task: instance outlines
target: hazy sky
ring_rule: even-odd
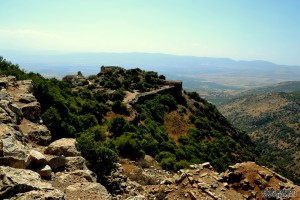
[[[96,52],[146,52],[215,57],[227,57],[235,59],[252,60],[260,59],[274,62],[280,64],[289,64],[300,65],[300,0],[294,0],[6,0],[5,0],[0,0],[0,52],[8,49],[29,50],[46,50]]]

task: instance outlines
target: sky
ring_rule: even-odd
[[[35,51],[86,52],[141,52],[208,57],[226,57],[238,60],[266,60],[279,64],[300,65],[300,0],[150,0],[42,0],[0,0],[0,53],[10,50]]]

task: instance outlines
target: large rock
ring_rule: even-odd
[[[16,81],[18,82],[16,83],[18,86],[19,90],[23,91],[25,93],[33,93],[33,88],[32,81],[30,80],[24,80],[20,81]]]
[[[29,158],[31,162],[31,166],[35,167],[33,168],[42,166],[46,165],[47,161],[45,155],[41,153],[40,152],[35,150],[31,150],[29,154]]]
[[[31,141],[39,145],[46,146],[50,144],[52,138],[51,133],[45,125],[39,125],[33,124],[35,125],[30,128],[31,129],[27,129],[23,130],[23,132],[26,138]]]
[[[97,182],[97,175],[93,172],[89,170],[76,170],[72,172],[70,172],[70,175],[74,175],[79,176],[84,178],[89,182]]]
[[[30,161],[28,154],[28,150],[22,142],[22,134],[11,127],[1,123],[0,128],[0,165],[11,166],[11,167],[20,168],[25,168],[29,165]]]
[[[138,196],[129,197],[125,200],[147,200],[147,198],[145,196],[141,195],[136,195]]]
[[[59,156],[53,156],[55,157],[51,156],[51,157],[47,159],[48,161],[49,166],[51,167],[53,171],[59,171],[60,169],[64,169],[68,161],[67,160],[65,156],[63,155]]]
[[[46,166],[43,166],[38,169],[37,168],[37,173],[39,173],[39,175],[43,178],[47,178],[47,179],[51,177],[52,170],[50,166],[48,165],[44,165]]]
[[[34,102],[26,104],[22,107],[23,116],[27,119],[34,122],[40,120],[41,108],[40,103],[38,102]]]
[[[98,200],[107,200],[111,199],[111,197],[105,187],[98,183],[82,182],[84,183],[76,183],[67,187],[65,190],[67,199],[76,199],[93,200],[97,199]]]
[[[71,171],[80,170],[84,170],[88,169],[86,165],[86,161],[83,157],[79,156],[75,156],[77,157],[66,157],[67,161],[66,168],[66,170]]]
[[[13,101],[13,99],[7,91],[6,89],[2,89],[1,91],[0,89],[0,100],[5,100],[11,102]]]
[[[0,166],[0,199],[6,199],[11,198],[20,193],[24,193],[32,191],[54,191],[54,189],[51,184],[42,182],[39,174],[33,171],[29,170],[12,168],[10,167]]]
[[[17,105],[14,103],[10,104],[9,103],[9,108],[15,113],[19,116],[22,117],[23,115],[22,109]]]
[[[55,189],[53,190],[39,190],[37,191],[35,190],[23,193],[18,194],[11,198],[8,199],[11,200],[48,200],[65,200],[65,195],[62,191]]]
[[[13,123],[13,121],[11,117],[9,115],[4,109],[0,107],[0,123],[5,123],[5,124],[9,123]]]
[[[76,140],[72,138],[63,138],[58,140],[57,140],[52,143],[45,149],[45,153],[48,154],[54,155],[75,156],[80,156],[80,152],[76,150]]]
[[[10,101],[8,100],[1,99],[0,102],[0,108],[2,108],[1,111],[1,113],[5,113],[6,112],[9,116],[11,118],[11,122],[10,123],[18,124],[17,123],[19,122],[19,118],[17,114],[12,111],[9,107],[10,107]]]
[[[5,88],[3,89],[7,89],[8,85],[8,80],[3,78],[0,78],[0,89]]]
[[[37,100],[34,95],[30,94],[20,94],[19,97],[19,102],[24,103],[29,103],[37,101]]]

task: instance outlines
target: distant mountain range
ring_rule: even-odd
[[[179,56],[166,54],[146,53],[70,53],[48,52],[32,52],[10,51],[0,51],[0,55],[14,63],[18,63],[20,67],[30,71],[38,72],[46,76],[54,76],[60,78],[67,74],[73,74],[79,71],[83,71],[88,75],[98,73],[100,65],[110,65],[121,66],[125,68],[133,68],[138,67],[143,69],[156,71],[165,75],[171,79],[181,79],[185,83],[184,87],[188,89],[207,90],[226,90],[231,89],[235,90],[268,85],[285,81],[295,81],[300,80],[300,66],[295,66],[279,65],[265,61],[237,61],[226,58],[216,58],[185,56]]]

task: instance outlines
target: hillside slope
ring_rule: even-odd
[[[278,166],[282,167],[285,172],[291,171],[290,177],[299,182],[300,170],[300,150],[299,146],[300,142],[300,92],[280,93],[274,93],[270,92],[269,94],[260,94],[243,96],[235,99],[226,104],[219,107],[220,112],[226,116],[235,126],[239,127],[247,132],[251,138],[260,148],[264,159]]]
[[[231,125],[218,111],[215,106],[207,102],[196,93],[182,91],[181,82],[166,81],[162,75],[158,76],[156,72],[146,72],[139,69],[125,70],[119,67],[101,71],[98,75],[85,77],[80,73],[60,81],[53,79],[46,79],[38,74],[23,72],[15,65],[0,59],[0,74],[13,75],[20,79],[32,79],[32,86],[31,81],[17,82],[13,77],[11,84],[6,77],[1,80],[1,144],[1,148],[0,165],[4,165],[0,171],[9,179],[15,179],[14,174],[32,174],[37,184],[47,183],[48,189],[57,192],[58,199],[64,199],[65,194],[68,199],[85,197],[92,199],[101,196],[99,189],[107,195],[107,199],[111,199],[111,195],[118,199],[123,199],[141,194],[149,198],[155,196],[162,198],[170,194],[170,198],[202,198],[214,199],[218,196],[246,198],[251,196],[260,198],[263,189],[292,189],[297,193],[299,188],[283,177],[267,169],[265,170],[253,163],[229,166],[238,162],[253,160],[258,156],[248,137],[235,129]],[[20,196],[30,198],[49,195],[42,186],[32,187],[26,179],[31,177],[20,176],[20,181],[1,188],[0,198],[16,199]],[[43,131],[36,132],[36,123],[44,123],[49,129],[44,126]],[[19,94],[21,88],[19,83],[26,83],[26,95]],[[11,148],[10,141],[6,139],[13,136],[18,148]],[[133,163],[139,163],[140,168],[135,172],[131,170],[135,166],[127,167]],[[157,162],[170,172],[163,171],[152,164]],[[193,169],[174,174],[170,173],[188,167]],[[150,163],[144,161],[149,155],[154,157]],[[26,193],[22,194],[19,185],[26,187]],[[31,150],[37,150],[38,155],[27,154]],[[254,169],[253,173],[247,174],[248,168]],[[231,168],[224,174],[218,174],[226,169]],[[105,185],[107,191],[95,181]],[[158,174],[162,174],[163,180],[159,180]],[[132,161],[123,162],[124,158],[128,158]],[[83,171],[87,167],[93,171]],[[27,169],[16,170],[15,167]],[[79,196],[83,194],[96,196]],[[204,163],[199,165],[190,165],[197,163]],[[74,137],[66,140],[64,137]],[[11,187],[16,190],[6,189]],[[46,180],[41,180],[41,176]],[[4,181],[4,185],[9,183]],[[188,186],[188,191],[184,190]],[[255,190],[255,194],[250,191]]]
[[[40,105],[32,94],[32,84],[30,80],[22,81],[16,81],[15,77],[0,77],[1,88],[0,93],[0,107],[5,108],[0,114],[0,141],[1,145],[0,166],[0,198],[8,200],[27,199],[46,200],[44,199],[71,200],[83,199],[88,200],[97,199],[101,200],[158,199],[185,199],[189,200],[200,199],[233,199],[237,200],[248,199],[262,199],[262,197],[279,195],[293,199],[299,199],[300,187],[295,185],[290,181],[271,170],[259,166],[253,162],[239,163],[231,166],[223,173],[216,172],[208,162],[200,164],[191,165],[186,169],[182,169],[175,174],[161,169],[156,161],[148,155],[136,162],[120,158],[117,169],[108,177],[109,183],[106,187],[96,182],[97,178],[95,174],[87,168],[87,162],[77,150],[74,138],[62,138],[51,143],[51,134],[40,120]],[[272,193],[275,188],[278,193]],[[106,190],[110,188],[111,194]]]

